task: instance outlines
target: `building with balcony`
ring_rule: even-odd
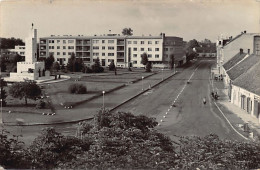
[[[168,61],[164,57],[164,52],[168,55],[173,54],[177,59],[185,57],[183,42],[182,38],[176,37],[166,37],[164,33],[159,36],[121,36],[117,34],[106,34],[108,35],[94,36],[84,36],[80,35],[76,36],[71,36],[67,35],[61,36],[53,36],[40,38],[39,49],[39,53],[40,57],[47,57],[52,54],[54,56],[55,60],[62,64],[66,65],[73,52],[77,58],[81,58],[86,65],[88,66],[92,65],[95,59],[99,58],[101,62],[101,65],[107,67],[113,60],[117,67],[144,67],[141,63],[141,56],[143,53],[147,53],[149,61],[151,61],[154,66],[158,64],[164,64],[168,67]],[[166,46],[164,49],[164,41],[167,40]],[[169,39],[173,42],[168,43]],[[182,64],[183,62],[179,63]]]

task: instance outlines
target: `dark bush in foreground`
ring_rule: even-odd
[[[87,89],[84,85],[80,84],[71,84],[69,87],[69,91],[70,93],[81,94],[86,94],[87,93]]]

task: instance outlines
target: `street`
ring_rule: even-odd
[[[173,138],[176,136],[188,136],[193,135],[204,136],[213,133],[217,134],[221,139],[238,140],[243,140],[230,126],[212,102],[210,96],[210,69],[214,61],[206,60],[198,60],[193,66],[186,69],[181,73],[178,74],[156,88],[149,93],[142,95],[117,109],[119,111],[129,111],[135,114],[143,114],[149,116],[155,117],[160,124],[157,129]],[[203,103],[203,97],[205,97],[207,102],[205,106]],[[186,81],[190,79],[190,85]]]
[[[198,60],[189,67],[183,70],[161,84],[143,94],[119,107],[114,111],[122,111],[131,112],[136,115],[143,114],[148,116],[155,117],[160,124],[157,128],[160,131],[168,135],[173,139],[177,136],[195,135],[204,136],[213,133],[217,134],[221,139],[239,140],[243,140],[230,126],[225,120],[212,102],[210,96],[210,83],[209,78],[211,65],[215,62],[212,60]],[[76,131],[76,123],[64,123],[66,124],[54,125],[24,126],[5,126],[5,129],[11,132],[11,134],[22,135],[21,139],[28,145],[32,142],[35,137],[39,135],[42,128],[49,127],[54,127],[57,131],[67,135],[75,135]],[[203,103],[203,97],[205,97],[207,102],[205,106]],[[190,82],[188,85],[187,82],[190,78]]]

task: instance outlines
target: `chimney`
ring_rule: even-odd
[[[248,55],[250,55],[250,49],[248,49]]]
[[[240,48],[240,55],[243,54],[243,50],[244,49]]]

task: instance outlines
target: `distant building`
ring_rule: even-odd
[[[13,54],[19,54],[21,56],[25,57],[25,46],[21,46],[17,45],[17,47],[16,45],[14,49],[7,49]]]
[[[200,47],[196,47],[196,52],[198,53],[198,57],[215,57],[217,56],[216,51],[216,44],[214,43],[209,42],[205,43],[206,42],[201,43],[201,42],[199,43]]]
[[[95,60],[99,57],[102,66],[109,66],[112,60],[117,67],[144,67],[141,63],[141,56],[143,53],[147,53],[149,61],[151,61],[154,66],[168,66],[168,55],[173,54],[176,56],[177,61],[181,60],[185,55],[183,45],[182,47],[183,42],[182,38],[176,37],[166,37],[164,33],[159,36],[121,36],[117,34],[106,34],[108,35],[96,36],[53,36],[40,38],[40,44],[39,51],[40,57],[48,57],[52,53],[56,61],[57,61],[61,64],[67,64],[68,60],[71,56],[72,53],[75,53],[76,58],[81,58],[86,65],[88,66],[92,65]],[[167,45],[164,43],[167,42]]]

